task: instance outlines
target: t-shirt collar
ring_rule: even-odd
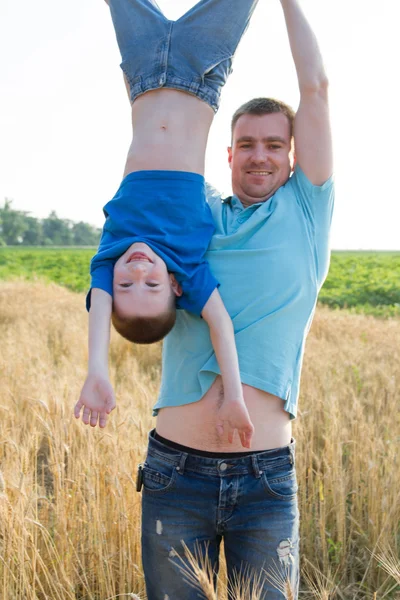
[[[232,209],[236,209],[245,210],[248,208],[256,208],[262,205],[264,203],[262,202],[256,203],[251,205],[245,208],[239,198],[235,195],[230,196],[230,197],[223,199],[223,203],[228,204],[230,205]]]

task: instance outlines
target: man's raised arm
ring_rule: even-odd
[[[300,104],[295,118],[294,127],[295,153],[297,162],[309,180],[315,185],[321,185],[331,176],[333,167],[332,146],[328,101],[328,80],[324,69],[323,62],[316,38],[299,5],[298,0],[280,0],[283,10],[292,54],[296,68],[300,93]]]

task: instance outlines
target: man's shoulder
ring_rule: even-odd
[[[332,174],[322,185],[316,185],[311,182],[298,164],[297,164],[292,175],[282,187],[285,188],[293,188],[294,192],[299,194],[300,193],[317,196],[325,193],[329,194],[334,185],[334,177]]]
[[[306,219],[315,223],[321,220],[326,221],[327,216],[329,223],[331,218],[334,204],[335,192],[333,175],[329,178],[321,185],[316,185],[311,182],[298,165],[296,165],[294,172],[284,185],[279,188],[276,193],[277,202],[283,210],[292,211],[295,203],[302,211]]]

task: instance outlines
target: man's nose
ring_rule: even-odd
[[[255,146],[255,147],[252,154],[252,158],[254,162],[261,163],[266,163],[268,159],[268,153],[264,146],[259,145],[261,146]]]

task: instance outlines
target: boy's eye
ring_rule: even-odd
[[[127,288],[132,286],[132,283],[130,282],[126,282],[128,283],[122,283],[121,282],[120,287]]]
[[[152,288],[157,287],[160,285],[157,283],[147,283],[146,281],[146,284],[147,286]]]

